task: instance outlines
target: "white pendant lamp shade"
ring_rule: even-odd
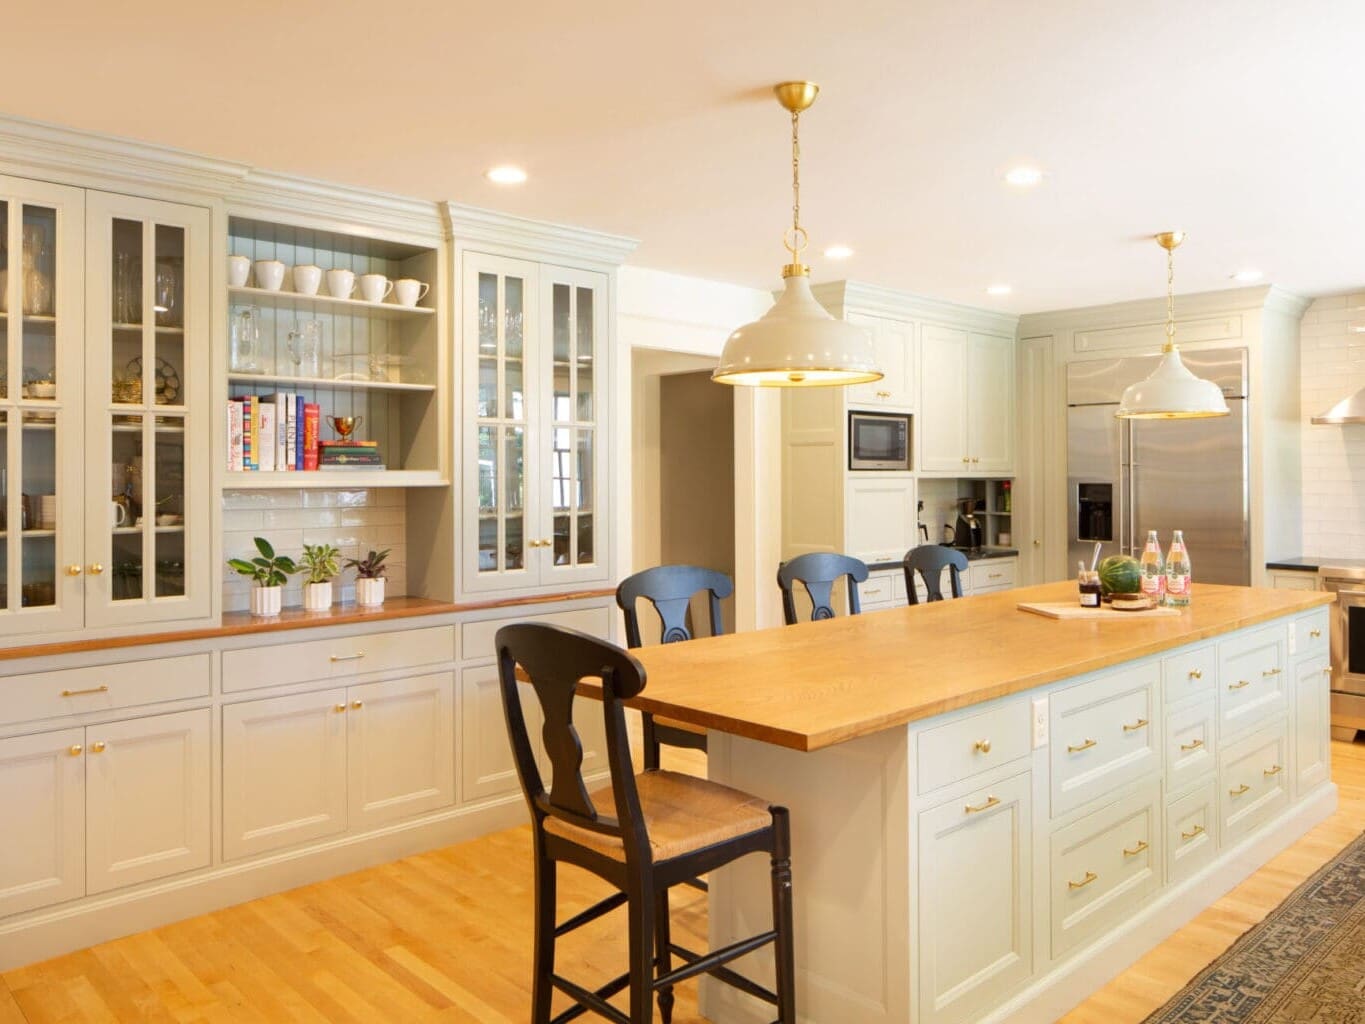
[[[1219,387],[1214,382],[1196,377],[1183,363],[1178,350],[1173,346],[1164,352],[1156,369],[1148,378],[1127,388],[1124,392],[1116,415],[1121,418],[1143,419],[1205,418],[1228,415],[1230,410]]]
[[[1185,233],[1176,231],[1155,235],[1156,240],[1167,253],[1168,285],[1167,296],[1166,341],[1158,367],[1144,380],[1130,386],[1124,391],[1116,416],[1125,419],[1187,419],[1216,417],[1229,415],[1230,411],[1219,387],[1212,382],[1195,376],[1183,363],[1174,340],[1175,330],[1173,276],[1173,251],[1184,241]]]
[[[712,379],[729,384],[783,387],[825,385],[846,385],[879,380],[884,374],[876,366],[870,333],[853,324],[835,319],[814,299],[808,278],[798,275],[786,277],[784,291],[773,306],[761,319],[736,329],[728,338]]]

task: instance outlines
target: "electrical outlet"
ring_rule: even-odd
[[[1047,698],[1039,698],[1032,701],[1032,744],[1034,750],[1047,746],[1049,739],[1049,715]]]

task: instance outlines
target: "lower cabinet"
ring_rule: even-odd
[[[1221,841],[1226,845],[1240,838],[1280,812],[1288,805],[1290,797],[1290,781],[1287,721],[1282,720],[1239,741],[1224,746],[1220,754],[1220,797]]]
[[[1172,883],[1182,881],[1213,860],[1217,851],[1217,781],[1211,778],[1208,782],[1167,804],[1165,822],[1165,849],[1168,881]]]
[[[1294,668],[1292,701],[1295,744],[1295,795],[1301,795],[1329,779],[1330,771],[1330,663],[1321,655],[1298,660]]]
[[[210,862],[210,709],[201,709],[0,740],[0,820],[4,821],[5,837],[0,846],[0,916],[203,867]]]
[[[438,808],[454,803],[453,673],[446,672],[229,705],[223,707],[223,839],[225,859],[237,859]]]
[[[947,1024],[977,1020],[1033,973],[1033,925],[1031,773],[1026,772],[918,814],[919,873],[919,1021]]]

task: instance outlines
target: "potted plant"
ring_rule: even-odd
[[[304,607],[306,611],[327,611],[333,603],[333,581],[340,572],[340,551],[330,544],[305,545],[298,565],[299,571],[305,575],[303,590]]]
[[[361,607],[376,607],[383,604],[385,597],[385,561],[391,549],[380,551],[371,550],[365,558],[360,560],[350,559],[346,562],[347,568],[353,568],[357,571],[356,588],[356,602]]]
[[[298,571],[294,561],[286,556],[276,554],[269,542],[265,538],[257,537],[253,541],[260,555],[250,560],[240,559],[229,559],[227,565],[239,574],[252,580],[256,584],[251,593],[251,614],[264,617],[273,616],[280,614],[282,603],[282,591],[288,575]]]

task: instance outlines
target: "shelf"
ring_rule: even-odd
[[[132,332],[141,333],[144,329],[144,325],[140,323],[116,323],[111,324],[112,330],[125,333]],[[171,326],[155,325],[155,333],[159,335],[183,335],[185,331],[184,326]]]
[[[350,390],[358,391],[433,392],[437,387],[433,384],[404,383],[385,381],[318,378],[230,372],[228,376],[229,383],[244,384],[272,384],[302,389]]]
[[[301,310],[392,319],[424,318],[435,315],[435,309],[426,307],[405,307],[389,302],[370,302],[360,299],[336,298],[321,294],[312,296],[245,286],[228,288],[230,300],[234,303],[291,310]]]
[[[224,489],[238,489],[242,490],[319,488],[326,489],[434,487],[445,486],[449,483],[438,471],[408,470],[356,470],[328,471],[258,472],[227,472],[224,476]]]
[[[55,325],[57,319],[55,315],[49,314],[24,314],[22,318],[27,323],[50,325]],[[8,312],[0,311],[0,321],[8,320]]]
[[[140,535],[145,531],[143,526],[136,525],[132,526],[111,527],[111,534],[117,536]],[[162,526],[155,526],[153,531],[157,534],[183,533],[185,529],[184,524]]]
[[[28,529],[21,531],[21,537],[27,539],[31,538],[36,539],[51,538],[56,536],[56,529]]]

